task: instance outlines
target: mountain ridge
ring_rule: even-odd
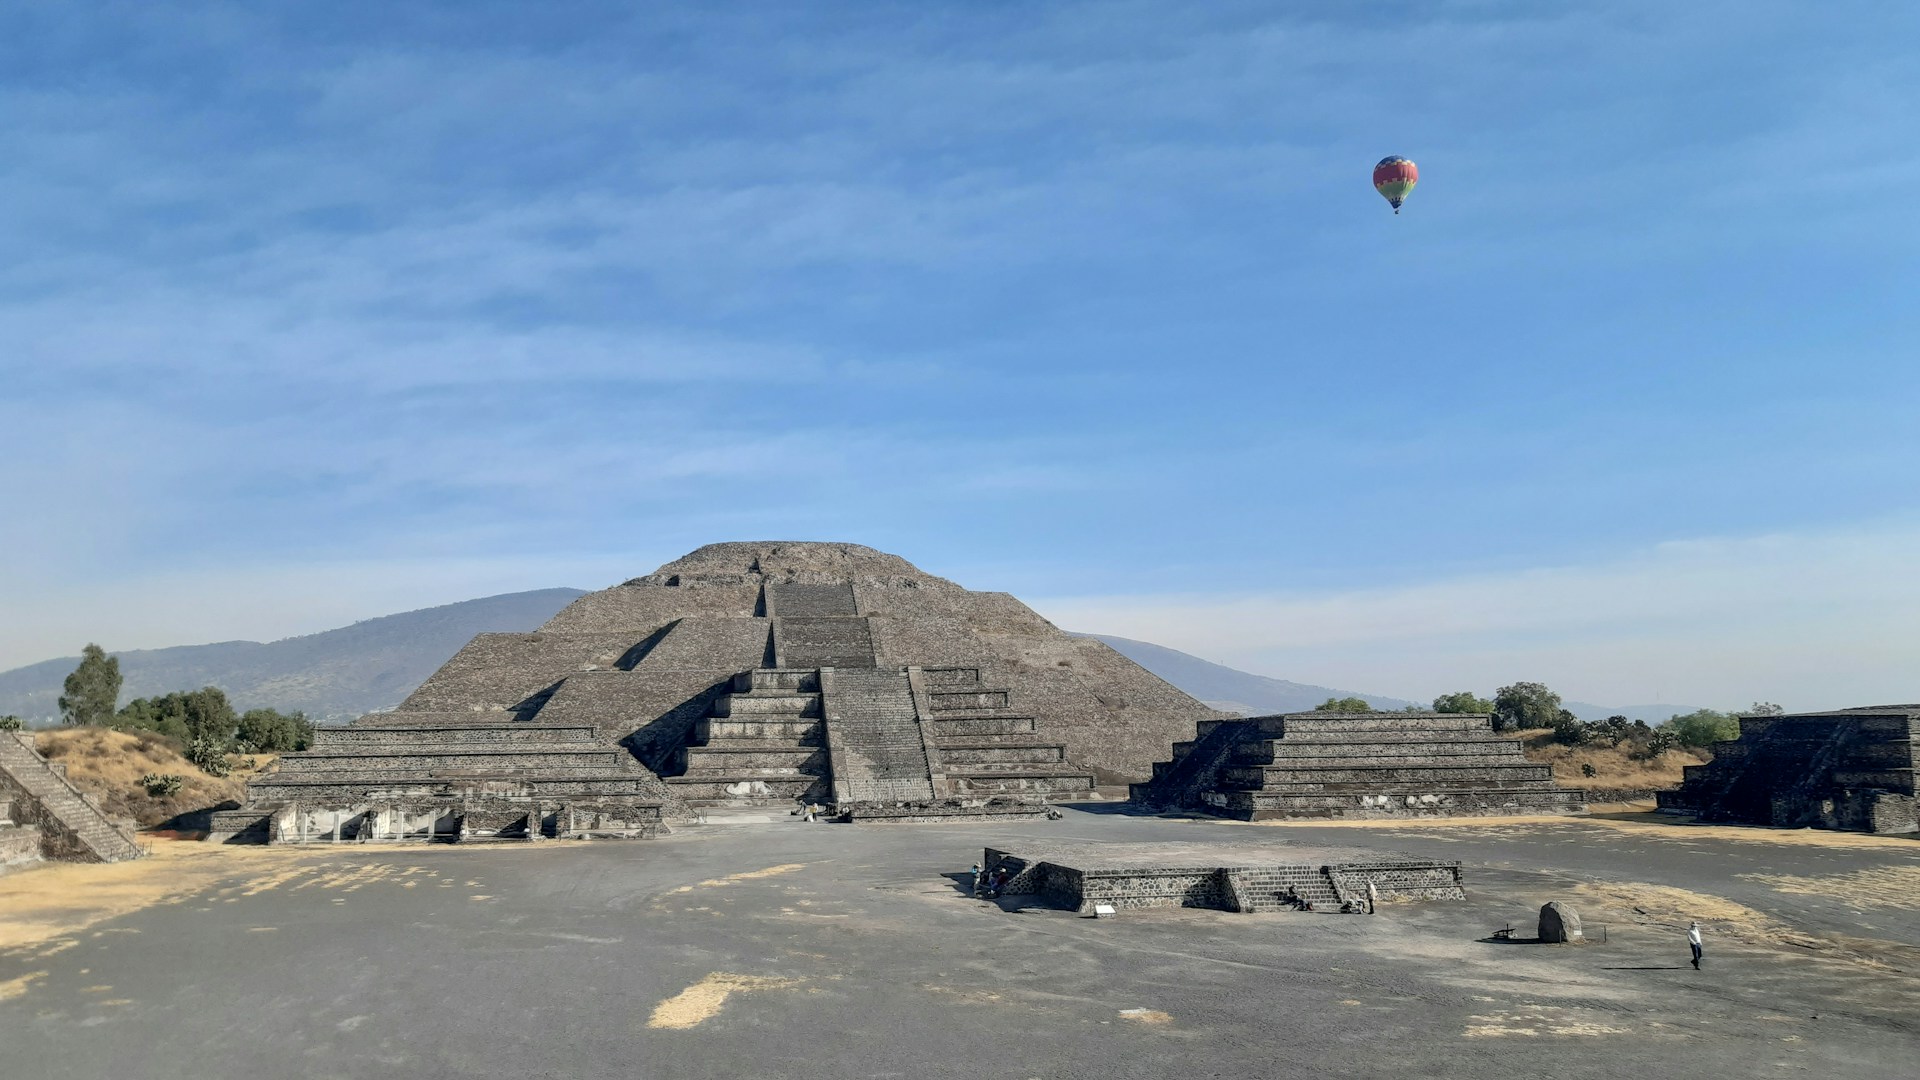
[[[238,709],[261,707],[301,711],[319,721],[339,721],[395,705],[477,633],[534,630],[584,591],[560,588],[497,595],[371,618],[326,631],[265,642],[239,640],[110,653],[119,658],[124,681],[120,701],[212,685],[222,688]],[[71,655],[0,672],[0,714],[16,714],[32,722],[57,718],[62,683],[80,659]]]
[[[120,701],[212,685],[223,688],[239,709],[262,707],[301,711],[318,721],[341,721],[395,706],[478,632],[532,632],[584,591],[556,588],[497,595],[362,620],[340,628],[263,643],[241,640],[116,653],[125,679]],[[1330,698],[1361,697],[1376,709],[1393,710],[1424,703],[1252,674],[1159,645],[1110,635],[1078,634],[1104,643],[1161,678],[1213,708],[1246,715],[1306,711]],[[51,659],[0,673],[0,715],[15,714],[38,724],[56,719],[62,683],[78,662],[78,656]],[[1655,722],[1691,709],[1666,704],[1613,708],[1569,701],[1565,706],[1583,719],[1596,720],[1615,714]]]

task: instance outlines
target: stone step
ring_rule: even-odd
[[[1512,758],[1523,757],[1520,744],[1512,738],[1450,738],[1433,741],[1330,739],[1261,739],[1242,744],[1233,749],[1229,760],[1237,764],[1259,764],[1317,760],[1353,756],[1389,758],[1450,758],[1461,755]]]
[[[734,692],[743,694],[756,691],[776,691],[817,693],[819,689],[818,670],[813,668],[775,669],[761,668],[736,675],[733,684]]]
[[[1580,809],[1577,793],[1558,789],[1535,788],[1520,790],[1473,790],[1431,789],[1418,794],[1344,793],[1280,794],[1258,791],[1218,791],[1207,793],[1206,801],[1215,812],[1256,820],[1291,817],[1363,817],[1429,816],[1526,813],[1568,813]]]
[[[818,775],[828,771],[827,753],[824,747],[798,748],[780,748],[749,744],[745,746],[716,744],[708,746],[684,748],[679,765],[683,775],[794,774]]]
[[[1528,782],[1550,782],[1553,776],[1550,766],[1522,763],[1494,765],[1453,766],[1412,765],[1344,768],[1274,766],[1230,766],[1220,771],[1222,786],[1272,789],[1312,783],[1319,790],[1339,790],[1328,785],[1371,786],[1385,790],[1404,785],[1434,785],[1446,787],[1472,787],[1512,785]]]
[[[310,751],[284,755],[276,761],[277,775],[319,772],[411,772],[424,774],[445,771],[481,771],[511,773],[520,770],[549,771],[556,768],[574,771],[584,769],[604,771],[622,769],[632,758],[627,750],[602,747],[562,751],[538,749],[492,750],[439,749],[416,752],[372,751],[356,753],[320,752]]]
[[[1010,691],[1004,688],[938,688],[930,687],[927,694],[931,711],[936,718],[957,714],[991,713],[1008,709],[1010,705]]]
[[[759,718],[796,718],[821,716],[821,695],[817,693],[757,692],[749,695],[735,694],[723,696],[716,700],[711,711],[713,717],[750,719]]]
[[[957,718],[937,718],[932,721],[934,739],[941,742],[951,739],[1006,735],[1033,735],[1036,731],[1035,717],[1023,715],[987,715],[979,717]]]
[[[1038,742],[1039,737],[1033,734],[1022,733],[999,735],[978,735],[949,738],[935,737],[931,740],[934,747],[939,749],[954,748],[962,749],[975,748],[1024,748],[1038,746],[1061,745],[1059,744]]]
[[[458,746],[463,747],[482,747],[494,745],[603,745],[604,741],[592,725],[538,725],[530,723],[491,723],[486,725],[377,726],[315,727],[311,749],[316,751],[366,747]]]
[[[723,741],[755,741],[771,743],[784,743],[794,746],[818,746],[824,742],[824,721],[821,717],[780,719],[736,718],[710,718],[696,720],[692,735],[694,742],[700,744],[713,744]]]
[[[931,689],[943,689],[971,688],[980,686],[982,677],[981,669],[974,667],[925,667],[921,669],[925,685]]]
[[[249,783],[249,792],[257,799],[308,803],[375,799],[401,793],[426,796],[495,795],[502,797],[530,797],[568,795],[645,796],[657,791],[653,774],[598,775],[580,776],[544,773],[536,775],[426,776],[343,774],[314,774],[295,777],[265,776]]]
[[[1064,748],[1061,744],[1015,745],[950,744],[944,743],[937,747],[941,761],[949,765],[1059,764],[1065,761]]]

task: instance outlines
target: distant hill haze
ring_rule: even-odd
[[[239,641],[117,653],[124,681],[120,702],[213,684],[225,690],[238,709],[262,707],[304,712],[316,720],[338,722],[397,705],[476,634],[487,632],[528,632],[537,629],[583,592],[575,589],[557,588],[495,596],[366,620],[338,629],[266,643]],[[1246,673],[1156,644],[1087,633],[1212,708],[1249,715],[1309,710],[1330,698],[1361,697],[1378,710],[1423,703]],[[0,673],[0,714],[15,714],[43,724],[56,718],[63,681],[79,662],[73,655]],[[1583,719],[1596,720],[1616,714],[1655,723],[1690,707],[1659,705],[1612,708],[1568,701],[1565,706]]]
[[[1331,698],[1361,697],[1376,709],[1396,710],[1415,703],[1395,698],[1373,695],[1251,674],[1158,645],[1125,638],[1094,634],[1083,634],[1104,643],[1166,681],[1213,708],[1245,715],[1259,715],[1309,710]]]
[[[583,592],[575,589],[556,588],[500,595],[371,619],[329,631],[266,643],[238,641],[116,653],[124,681],[120,702],[209,685],[221,687],[239,710],[260,707],[301,711],[319,721],[342,721],[396,705],[475,635],[484,632],[524,632],[536,629]],[[51,660],[0,673],[0,712],[43,722],[58,716],[58,698],[65,678],[79,662],[77,656]]]

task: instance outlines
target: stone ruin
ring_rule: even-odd
[[[1739,738],[1715,743],[1710,763],[1686,767],[1681,788],[1656,794],[1660,809],[1692,813],[1701,821],[1794,827],[1810,827],[1895,834],[1920,832],[1916,811],[1916,738],[1920,733],[1920,703],[1771,716],[1741,716]]]
[[[1174,744],[1172,760],[1154,763],[1152,780],[1132,786],[1133,801],[1147,806],[1192,809],[1244,820],[1291,818],[1375,818],[1580,812],[1585,809],[1576,792],[1554,785],[1550,766],[1534,764],[1523,756],[1519,739],[1495,734],[1486,714],[1308,712],[1233,720],[1201,721],[1195,740]]]
[[[1124,909],[1192,907],[1251,913],[1310,911],[1321,913],[1364,913],[1372,906],[1368,885],[1381,900],[1465,900],[1461,863],[1400,853],[1341,848],[1307,848],[1278,844],[1052,842],[1024,841],[986,848],[982,866],[987,876],[1004,869],[1009,875],[1000,895],[1040,895],[1054,905],[1086,914],[1099,904]]]
[[[317,731],[311,750],[283,756],[276,771],[251,782],[246,806],[213,814],[213,837],[269,840],[645,837],[711,808],[823,806],[852,821],[1040,816],[1047,800],[1146,775],[1151,763],[1215,712],[1096,641],[1065,634],[1008,594],[967,590],[888,554],[850,544],[759,542],[706,546],[647,575],[577,599],[536,632],[479,634],[392,712]]]
[[[95,801],[68,781],[63,764],[49,761],[36,752],[30,734],[0,731],[0,867],[49,859],[85,862],[116,862],[140,857],[143,853],[135,841],[132,823],[112,820]]]

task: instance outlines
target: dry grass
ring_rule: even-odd
[[[182,813],[242,798],[245,779],[266,766],[273,754],[239,758],[248,765],[226,778],[213,778],[188,762],[172,740],[150,732],[126,732],[97,727],[43,731],[36,735],[36,747],[43,756],[66,766],[68,778],[81,790],[97,798],[109,816],[132,819],[144,826],[156,826]],[[149,795],[140,781],[145,774],[170,774],[182,777],[183,785],[175,795],[158,797]]]
[[[1550,729],[1540,729],[1513,733],[1522,738],[1524,754],[1532,763],[1552,765],[1556,784],[1577,789],[1657,790],[1677,788],[1683,780],[1683,766],[1701,764],[1709,759],[1703,752],[1685,748],[1676,748],[1654,761],[1640,761],[1630,758],[1627,747],[1570,747],[1555,742]],[[1592,765],[1596,775],[1587,778],[1580,767],[1584,764]]]

